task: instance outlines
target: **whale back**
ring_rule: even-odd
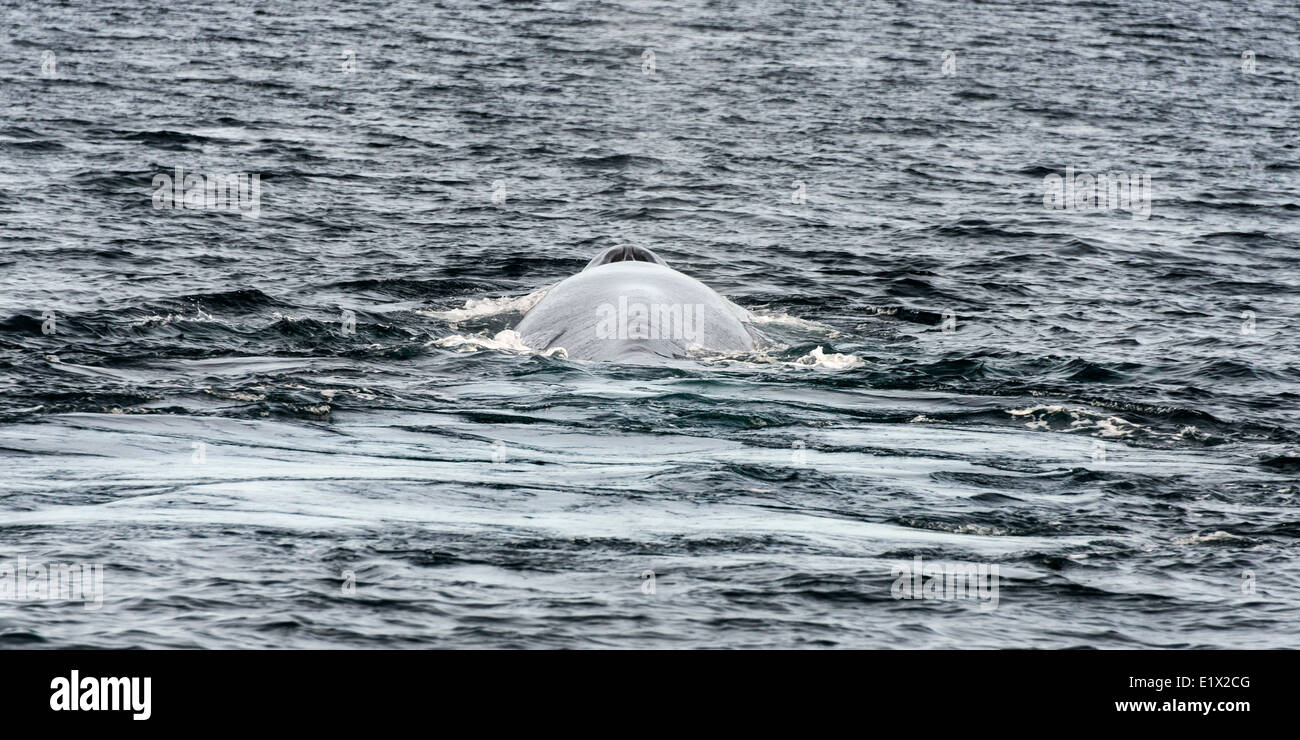
[[[611,254],[609,249],[580,272],[556,284],[515,326],[525,345],[542,351],[562,346],[571,359],[615,361],[651,361],[685,357],[691,350],[702,349],[740,352],[754,350],[754,340],[742,320],[745,313],[702,283],[671,268],[650,251]]]

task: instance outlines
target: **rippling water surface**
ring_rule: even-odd
[[[1297,503],[1300,292],[1300,10],[1294,2],[472,3],[387,2],[164,5],[110,2],[5,4],[0,74],[0,560],[104,564],[103,608],[58,601],[0,602],[0,645],[48,647],[1292,647],[1300,637]],[[705,357],[665,368],[586,363],[524,351],[505,335],[539,292],[615,243],[643,245],[757,314],[773,344],[753,356]],[[1151,174],[1151,215],[1043,209],[1044,177],[1067,170]],[[186,171],[260,174],[260,216],[153,208],[154,175]],[[976,600],[895,600],[895,565],[923,560],[999,567],[997,609]]]

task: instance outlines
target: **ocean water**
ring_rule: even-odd
[[[1299,638],[1300,410],[1300,8],[1293,2],[506,2],[224,3],[183,6],[109,2],[3,2],[0,83],[0,563],[102,565],[100,600],[0,599],[0,646],[69,648],[1295,647]],[[643,245],[755,314],[772,343],[751,355],[703,355],[666,367],[587,363],[530,351],[506,333],[544,290],[613,244]],[[1129,209],[1047,209],[1053,176],[1121,172],[1151,186]],[[244,211],[158,208],[158,179],[183,174],[251,174]],[[905,598],[918,557],[926,568],[969,565],[997,575],[976,598]]]

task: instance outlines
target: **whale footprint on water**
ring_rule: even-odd
[[[690,351],[752,352],[763,335],[751,324],[751,315],[699,281],[670,268],[664,260],[647,248],[617,245],[599,254],[580,272],[554,285],[514,327],[525,345],[536,350],[563,348],[570,359],[627,362],[653,362],[686,357]]]

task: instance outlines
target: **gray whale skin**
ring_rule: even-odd
[[[525,345],[536,350],[563,348],[570,359],[619,362],[654,363],[685,357],[690,350],[745,352],[755,350],[755,339],[762,336],[750,323],[750,313],[726,300],[706,285],[669,267],[660,257],[644,247],[615,246],[602,252],[578,273],[554,285],[514,327]]]

